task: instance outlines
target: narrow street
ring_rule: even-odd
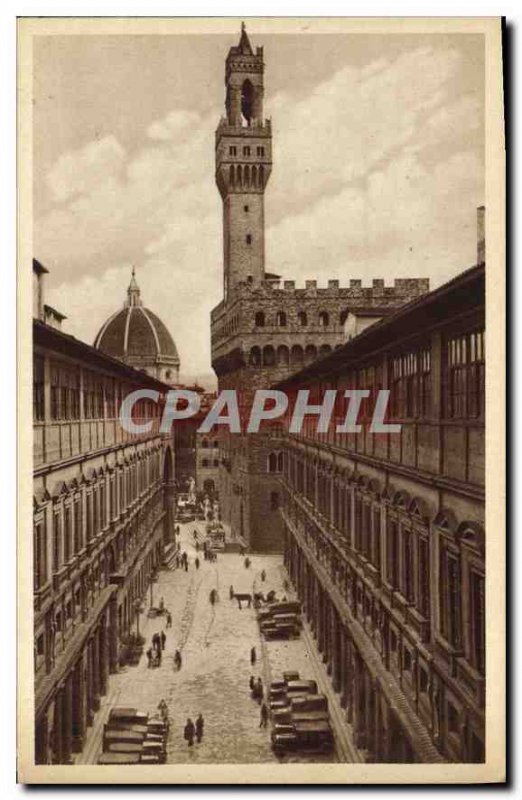
[[[95,763],[101,750],[103,726],[111,707],[116,705],[131,706],[150,712],[156,711],[160,699],[165,699],[169,708],[171,727],[167,752],[167,763],[230,763],[277,762],[270,745],[270,727],[260,729],[260,707],[250,696],[249,681],[251,675],[261,676],[265,687],[285,669],[298,669],[304,678],[317,678],[317,666],[310,657],[304,637],[290,642],[262,642],[253,607],[239,609],[237,601],[228,599],[230,584],[238,592],[252,593],[253,587],[267,591],[273,587],[281,598],[284,573],[281,557],[250,555],[251,568],[245,569],[243,557],[233,553],[219,554],[216,562],[208,562],[195,551],[193,533],[197,527],[203,540],[203,523],[181,524],[180,550],[187,552],[189,559],[188,572],[182,568],[161,570],[153,589],[153,604],[158,606],[161,598],[172,615],[172,628],[167,629],[165,615],[151,620],[143,613],[140,619],[140,631],[146,639],[145,651],[149,646],[154,632],[164,630],[167,636],[161,666],[149,670],[145,653],[137,666],[126,667],[110,678],[109,690],[77,763]],[[190,748],[183,737],[183,728],[189,716],[194,721],[199,713],[203,714],[205,724],[203,742]],[[339,760],[334,754],[325,758],[293,756],[287,760],[296,761]],[[176,648],[182,652],[182,668],[178,671],[173,663]],[[208,598],[212,589],[217,589],[219,600],[213,607]],[[251,668],[250,651],[254,645],[257,655],[256,665]],[[261,571],[266,571],[266,581],[261,583]],[[199,570],[194,564],[197,556],[200,562]],[[150,599],[150,589],[147,593],[147,610]]]

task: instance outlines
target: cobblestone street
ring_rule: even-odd
[[[266,687],[272,678],[279,677],[284,669],[298,669],[304,678],[318,677],[303,638],[290,642],[262,642],[254,610],[229,599],[230,584],[238,592],[252,592],[254,587],[266,591],[274,587],[281,597],[284,574],[281,557],[250,555],[251,565],[247,571],[242,557],[237,554],[219,554],[217,562],[209,563],[199,554],[200,567],[196,570],[193,532],[196,527],[203,531],[203,523],[190,523],[181,526],[180,548],[189,555],[189,569],[161,570],[153,589],[153,603],[158,606],[161,596],[172,615],[172,628],[165,629],[165,616],[150,620],[144,613],[140,619],[140,631],[146,638],[145,651],[154,632],[164,630],[167,637],[161,666],[149,670],[145,653],[137,666],[126,667],[110,678],[109,690],[77,763],[95,763],[101,750],[103,726],[111,707],[116,705],[133,706],[153,713],[162,697],[168,703],[171,725],[167,756],[167,763],[231,763],[276,762],[270,743],[270,728],[259,728],[260,714],[259,704],[250,698],[249,675],[261,676]],[[201,711],[205,720],[203,743],[189,747],[183,737],[183,730],[187,717],[195,719]],[[173,656],[176,649],[182,651],[182,670],[175,669]],[[219,601],[212,607],[209,596],[212,589],[218,589]],[[252,669],[250,662],[250,649],[256,647],[257,661]],[[261,583],[261,570],[266,571],[266,581]],[[292,761],[310,759],[293,757]],[[334,754],[326,760],[337,760]]]

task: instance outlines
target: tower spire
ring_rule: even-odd
[[[239,47],[240,51],[244,54],[253,55],[253,51],[246,31],[246,26],[244,21],[242,21],[241,26],[241,35],[239,43]]]
[[[132,269],[131,278],[127,291],[127,300],[125,304],[127,307],[141,305],[142,303],[140,296],[140,290],[136,280],[135,274],[136,274],[135,268],[133,265]]]

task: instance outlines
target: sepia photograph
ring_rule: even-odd
[[[19,368],[19,781],[23,783],[478,783],[505,780],[505,544],[504,473],[505,183],[501,19],[44,18],[18,20],[19,209],[18,314]]]

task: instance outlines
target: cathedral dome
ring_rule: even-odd
[[[180,361],[175,343],[165,324],[154,313],[144,306],[140,296],[140,290],[133,270],[124,307],[111,316],[101,327],[94,341],[94,346],[110,356],[117,358],[134,367],[142,370],[168,383],[178,382]]]

